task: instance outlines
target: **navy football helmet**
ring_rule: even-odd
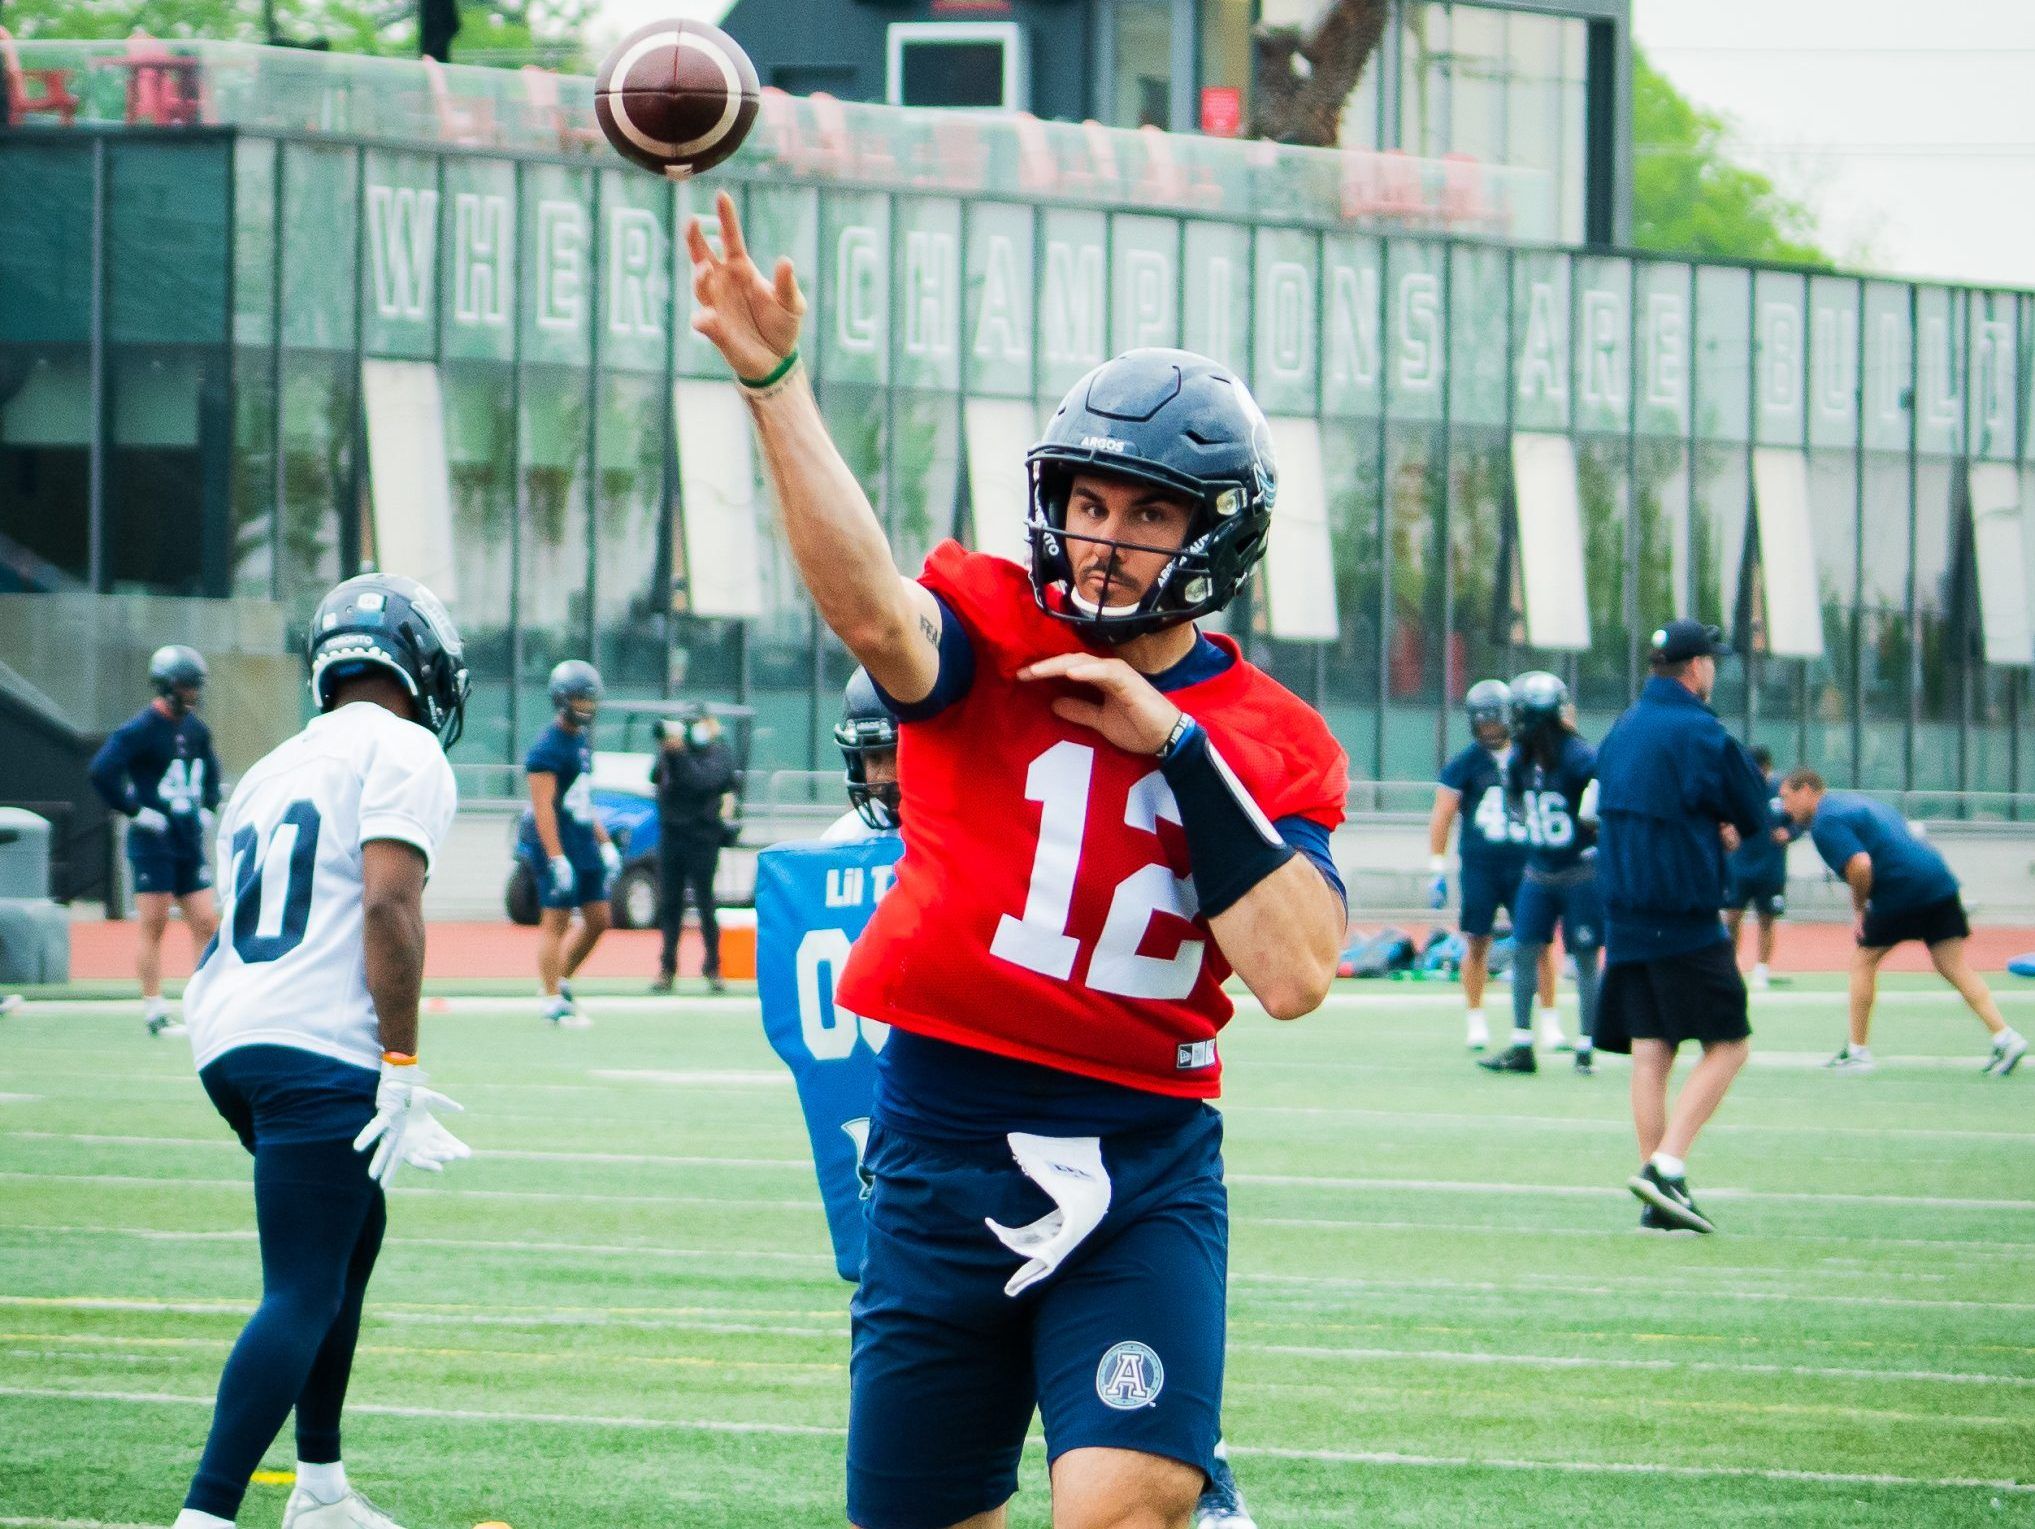
[[[1469,689],[1465,698],[1465,709],[1473,736],[1482,742],[1482,730],[1491,724],[1510,730],[1512,691],[1503,680],[1487,679],[1478,682]]]
[[[470,682],[459,633],[441,601],[421,583],[397,574],[368,573],[343,581],[322,599],[313,615],[307,641],[311,691],[320,712],[330,710],[339,681],[377,667],[394,674],[415,701],[418,722],[434,733],[448,751],[461,735]]]
[[[548,683],[549,700],[556,712],[570,712],[575,722],[582,726],[589,724],[604,694],[603,682],[598,670],[589,662],[575,659],[562,661],[551,670]],[[583,711],[578,703],[587,703]]]
[[[1569,699],[1568,687],[1557,675],[1544,671],[1528,671],[1512,680],[1510,712],[1512,730],[1516,738],[1530,741],[1549,731],[1566,725],[1564,713]]]
[[[844,689],[842,714],[832,734],[844,757],[846,792],[853,808],[866,825],[877,831],[894,831],[901,824],[901,788],[896,780],[874,784],[867,780],[866,764],[869,754],[898,748],[899,724],[885,705],[866,669],[857,667]]]
[[[208,667],[202,655],[196,649],[180,644],[169,644],[158,648],[151,657],[149,674],[152,685],[158,696],[175,699],[175,692],[181,688],[202,689],[208,679]]]
[[[1174,349],[1137,349],[1112,359],[1083,377],[1068,394],[1027,458],[1031,492],[1027,524],[1033,589],[1040,608],[1096,639],[1116,643],[1224,608],[1263,555],[1277,486],[1268,422],[1240,378],[1206,357]],[[1089,601],[1077,589],[1073,544],[1100,540],[1067,532],[1067,506],[1073,478],[1084,471],[1131,479],[1181,496],[1194,506],[1194,516],[1179,550],[1144,548],[1118,541],[1115,547],[1172,552],[1164,569],[1135,603],[1111,606],[1106,586],[1101,600]]]

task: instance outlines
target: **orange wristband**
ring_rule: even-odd
[[[389,1051],[384,1051],[381,1058],[385,1064],[398,1066],[413,1065],[417,1064],[417,1057],[411,1054]]]

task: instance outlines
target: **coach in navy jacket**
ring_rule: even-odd
[[[1721,1101],[1750,1048],[1746,990],[1719,914],[1727,866],[1719,825],[1729,822],[1743,838],[1767,831],[1770,792],[1752,757],[1709,708],[1718,659],[1731,653],[1716,628],[1678,620],[1653,633],[1652,673],[1638,700],[1603,739],[1598,751],[1599,887],[1606,908],[1607,968],[1600,1004],[1597,1045],[1634,1055],[1633,1114],[1644,1166],[1628,1185],[1645,1204],[1644,1227],[1713,1230],[1688,1196],[1685,1159],[1694,1137]],[[1676,1051],[1685,1040],[1698,1040],[1704,1052],[1668,1118],[1666,1090]]]

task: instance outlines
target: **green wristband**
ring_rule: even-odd
[[[788,354],[764,377],[757,379],[737,376],[737,380],[746,388],[759,391],[769,388],[783,379],[797,364],[800,358],[799,350],[795,345],[793,350]]]

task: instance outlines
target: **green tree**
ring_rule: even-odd
[[[1640,248],[1669,254],[1786,262],[1829,268],[1835,263],[1816,243],[1814,217],[1806,206],[1778,190],[1767,176],[1733,162],[1728,153],[1728,127],[1722,118],[1690,102],[1634,48],[1633,131],[1634,142],[1633,243]]]
[[[301,43],[323,38],[334,51],[399,56],[416,53],[418,0],[275,0],[266,8],[262,0],[139,0],[132,5],[109,6],[102,0],[0,0],[0,20],[20,39],[120,40],[138,29],[165,40],[264,41],[267,12],[271,9],[278,37]],[[581,31],[595,9],[595,0],[505,0],[488,6],[462,6],[462,25],[453,49],[454,61],[511,65],[536,62],[559,68],[584,68]]]

